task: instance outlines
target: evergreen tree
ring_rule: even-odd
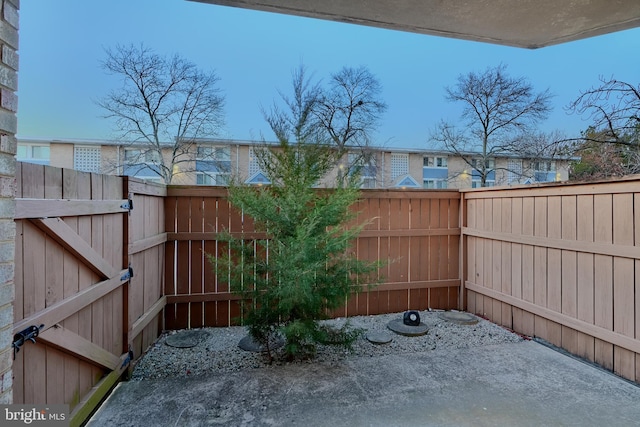
[[[331,189],[314,188],[322,181],[326,182],[339,166],[347,150],[324,139],[315,126],[310,112],[317,101],[315,86],[308,84],[302,71],[294,75],[294,99],[283,98],[290,111],[274,108],[266,117],[278,139],[279,144],[255,150],[258,164],[270,181],[271,185],[256,187],[233,181],[229,187],[229,201],[246,215],[252,217],[257,231],[266,233],[266,238],[249,241],[227,235],[231,250],[228,257],[217,260],[217,268],[229,273],[231,290],[241,295],[244,301],[245,319],[250,335],[265,347],[271,359],[270,344],[277,335],[282,334],[286,340],[285,351],[290,358],[314,355],[317,343],[336,343],[349,345],[359,333],[348,325],[338,331],[325,328],[319,322],[334,310],[345,304],[348,297],[364,285],[376,282],[380,263],[358,260],[351,250],[351,244],[364,225],[352,226],[350,222],[356,214],[350,208],[359,197],[360,177],[358,171],[348,167],[349,173],[337,173]],[[296,142],[288,142],[291,136]]]
[[[313,187],[335,167],[340,152],[327,145],[301,142],[291,144],[284,140],[276,147],[258,150],[258,163],[273,184],[266,186],[256,187],[234,183],[229,187],[229,201],[255,220],[256,230],[266,233],[267,238],[250,241],[227,236],[231,249],[231,256],[218,261],[218,267],[230,270],[230,290],[241,295],[245,304],[245,319],[251,336],[268,349],[276,334],[282,334],[286,341],[285,350],[289,357],[313,356],[317,342],[348,343],[356,337],[358,332],[347,327],[337,331],[324,328],[317,322],[345,303],[350,294],[375,280],[379,264],[357,260],[350,251],[350,244],[364,226],[346,227],[355,214],[349,207],[359,198],[359,180],[356,174],[336,181],[336,189],[319,190]]]

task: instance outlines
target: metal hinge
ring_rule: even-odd
[[[131,279],[134,275],[133,273],[133,269],[131,265],[130,264],[126,272],[121,277],[121,279],[122,281]]]
[[[128,210],[130,213],[133,209],[133,201],[132,199],[128,199],[126,202],[121,205],[121,208],[124,209]]]
[[[39,334],[40,330],[44,327],[44,323],[39,326],[40,327],[33,325],[19,332],[14,335],[12,344],[13,352],[13,357],[15,361],[16,354],[24,344],[26,341],[30,341],[36,343],[36,338]]]
[[[134,354],[132,349],[130,345],[127,357],[124,360],[121,366],[121,368],[123,368],[128,365],[130,364],[134,357]]]

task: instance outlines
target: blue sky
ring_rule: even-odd
[[[505,63],[510,76],[527,78],[538,92],[548,88],[554,94],[552,115],[540,126],[543,131],[560,130],[573,137],[589,125],[585,117],[567,114],[563,108],[583,90],[597,84],[599,76],[612,77],[636,84],[640,76],[640,28],[536,50],[530,50],[430,36],[177,0],[118,0],[102,1],[70,0],[31,0],[21,2],[18,135],[25,138],[100,139],[113,137],[112,126],[94,102],[120,83],[100,68],[105,48],[119,44],[142,43],[162,54],[179,53],[205,70],[214,69],[220,78],[219,86],[226,97],[226,125],[221,137],[238,139],[273,138],[260,111],[260,105],[271,106],[279,91],[289,92],[292,71],[302,62],[319,78],[324,78],[346,66],[366,66],[377,76],[383,87],[382,99],[389,105],[376,136],[376,144],[402,148],[429,148],[427,136],[440,119],[455,121],[460,107],[444,101],[444,88],[455,84],[458,75]]]

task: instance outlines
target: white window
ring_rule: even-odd
[[[447,157],[441,157],[425,156],[423,159],[423,165],[424,167],[433,168],[447,168],[448,164]]]
[[[376,188],[376,181],[375,177],[362,177],[361,189],[362,188],[368,189],[372,189]]]
[[[485,159],[484,163],[485,169],[486,170],[494,170],[495,168],[495,160],[493,159]],[[477,170],[482,170],[482,159],[474,159],[476,158],[472,159],[472,166]]]
[[[409,158],[408,154],[392,153],[391,156],[391,179],[393,180],[399,177],[407,175],[409,171]]]
[[[361,188],[376,188],[376,183],[377,169],[373,157],[365,158],[362,153],[349,153],[348,157],[350,173],[357,168],[359,170],[361,177]]]
[[[154,149],[139,149],[127,148],[124,153],[125,161],[123,171],[124,175],[130,176],[134,176],[139,178],[156,182],[162,182],[162,178],[160,173],[161,157],[159,152]]]
[[[215,146],[199,146],[197,149],[197,153],[196,157],[198,161],[199,160],[209,161],[213,160],[221,162],[230,162],[230,147],[226,146],[225,147]]]
[[[153,149],[125,149],[125,162],[128,164],[161,164],[161,159],[160,154],[157,150]]]
[[[74,146],[74,169],[85,172],[100,173],[101,171],[101,147],[92,147]]]
[[[45,165],[49,165],[50,161],[50,149],[49,145],[25,144],[20,144],[17,146],[16,159],[20,161]]]
[[[535,161],[534,164],[534,177],[537,182],[551,182],[556,180],[556,165],[555,161]]]
[[[196,161],[196,184],[201,185],[227,185],[229,181],[231,167],[230,154],[230,147],[226,146],[200,146],[197,148]]]
[[[472,188],[481,188],[481,180],[479,179],[473,179],[472,182]],[[486,180],[485,183],[485,187],[491,187],[495,186],[495,180]]]
[[[424,179],[423,184],[423,188],[428,189],[444,189],[448,188],[448,181],[445,179]]]
[[[556,170],[556,165],[555,161],[536,161],[538,162],[534,162],[534,168],[536,172],[555,172]]]
[[[229,174],[214,174],[210,173],[196,172],[196,185],[212,185],[223,186],[228,185],[229,181]]]

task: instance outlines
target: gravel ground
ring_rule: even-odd
[[[320,360],[324,363],[336,363],[346,358],[357,357],[373,357],[391,354],[401,354],[457,348],[465,348],[520,341],[521,337],[499,326],[479,318],[479,323],[472,325],[462,325],[440,318],[442,312],[432,311],[420,311],[421,320],[428,328],[428,334],[415,337],[408,337],[394,333],[387,328],[389,321],[402,318],[403,313],[351,317],[347,320],[355,327],[364,329],[365,333],[354,344],[350,351],[338,346],[326,345],[319,345],[315,360]],[[245,369],[258,368],[269,366],[267,359],[263,354],[241,350],[238,346],[239,341],[247,335],[246,327],[203,328],[203,337],[199,344],[190,348],[178,348],[165,344],[168,337],[182,331],[167,331],[155,342],[137,364],[132,375],[132,380],[196,376],[233,372]],[[393,340],[387,344],[373,344],[365,338],[368,332],[388,333]],[[313,360],[293,362],[280,362],[277,357],[273,364],[292,363],[313,363]],[[326,321],[341,326],[346,319],[342,318]]]

